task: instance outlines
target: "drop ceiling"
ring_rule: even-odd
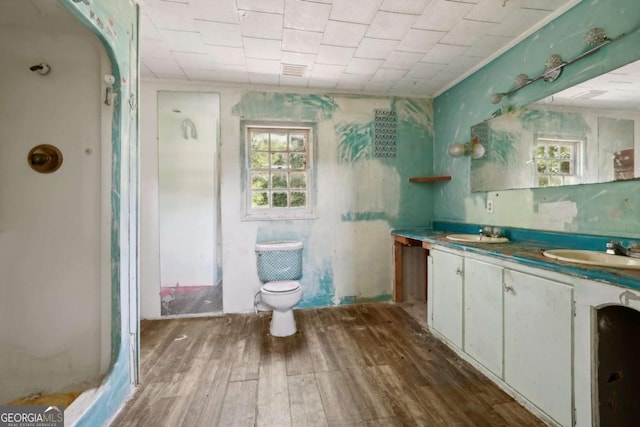
[[[578,0],[231,0],[138,0],[141,7],[141,73],[143,78],[149,78],[306,88],[361,93],[431,97],[443,91],[578,2]]]

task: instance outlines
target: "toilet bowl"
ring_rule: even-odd
[[[261,243],[256,245],[257,264],[258,276],[264,284],[259,291],[262,303],[273,310],[270,326],[270,332],[272,336],[283,337],[293,335],[297,330],[293,312],[293,308],[302,298],[302,286],[296,281],[302,277],[302,242],[292,241],[276,242]]]
[[[269,282],[261,287],[261,298],[263,303],[273,309],[270,327],[270,332],[272,336],[284,337],[295,334],[297,330],[293,312],[293,307],[302,299],[302,289],[299,283],[295,281],[276,281]]]

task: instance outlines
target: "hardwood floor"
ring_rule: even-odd
[[[377,303],[295,311],[298,333],[285,339],[269,336],[269,313],[202,318],[143,321],[141,327],[141,366],[142,384],[111,426],[133,426],[372,426],[536,426],[544,424],[418,325],[416,321],[398,305]]]

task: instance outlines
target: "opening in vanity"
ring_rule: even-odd
[[[597,383],[595,387],[597,392],[594,404],[596,425],[605,426],[624,426],[635,425],[640,417],[640,407],[637,403],[637,397],[640,392],[640,367],[637,359],[640,352],[640,312],[628,307],[616,305],[610,305],[597,310],[596,362],[595,366]]]

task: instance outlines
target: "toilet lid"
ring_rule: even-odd
[[[269,292],[288,292],[296,290],[300,287],[299,283],[295,281],[273,281],[266,283],[263,287],[263,289]]]

